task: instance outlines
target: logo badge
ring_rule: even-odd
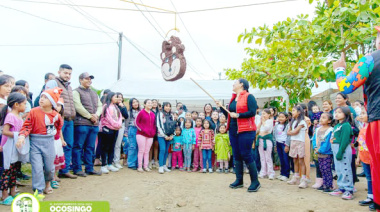
[[[37,198],[31,194],[29,193],[22,193],[15,197],[12,203],[11,209],[12,207],[12,212],[39,212],[40,210],[40,204]]]

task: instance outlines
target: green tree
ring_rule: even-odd
[[[226,74],[229,79],[245,78],[251,82],[252,86],[262,89],[270,87],[283,88],[288,93],[291,105],[311,97],[311,87],[317,86],[320,80],[335,81],[335,76],[332,69],[332,60],[340,57],[341,52],[345,52],[347,56],[347,70],[351,69],[360,56],[372,51],[373,41],[376,35],[372,25],[379,22],[380,9],[379,8],[380,0],[369,1],[361,0],[324,1],[320,0],[316,3],[315,17],[311,18],[307,15],[298,15],[296,19],[288,18],[275,24],[271,27],[266,25],[254,28],[250,31],[245,30],[238,38],[238,42],[246,42],[254,46],[245,48],[247,56],[242,63],[240,70],[232,69],[227,69]],[[313,4],[313,0],[308,1]]]

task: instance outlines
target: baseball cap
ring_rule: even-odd
[[[80,73],[79,79],[83,79],[88,78],[94,79],[94,76],[93,75],[89,75],[89,73],[85,72],[81,74]]]

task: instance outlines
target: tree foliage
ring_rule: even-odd
[[[288,18],[271,26],[266,25],[254,28],[250,31],[246,30],[238,36],[238,42],[245,42],[251,45],[245,49],[247,55],[242,64],[240,70],[232,69],[227,69],[226,74],[229,79],[245,78],[251,82],[252,86],[262,89],[270,87],[283,88],[288,93],[291,105],[311,97],[311,88],[317,85],[320,80],[335,81],[335,76],[332,69],[332,60],[339,58],[342,51],[346,53],[348,70],[350,70],[359,58],[372,50],[376,33],[373,27],[376,23],[380,23],[380,11],[379,6],[380,0],[374,0],[370,1],[360,0],[325,1],[319,0],[316,4],[315,16],[311,18],[307,15],[301,14],[294,19]],[[308,1],[313,4],[313,0]]]

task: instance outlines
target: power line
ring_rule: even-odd
[[[100,30],[107,36],[112,40],[117,43],[117,41],[110,35],[106,32],[100,27],[92,20],[90,20],[92,19],[88,17],[91,15],[86,15],[80,11],[80,10],[84,11],[81,8],[77,9],[76,7],[75,9],[75,4],[71,3],[73,2],[65,1],[70,4],[69,5],[68,7],[69,7],[79,13],[89,21],[96,27]],[[58,0],[56,0],[60,2],[62,1]]]
[[[114,44],[114,42],[101,42],[97,43],[84,43],[66,44],[0,44],[0,46],[5,47],[37,47],[54,46],[71,46],[88,45],[92,45],[109,44]]]
[[[147,11],[150,16],[151,16],[153,20],[157,25],[160,29],[164,36],[165,34],[165,32],[158,23],[154,17],[151,12],[150,13],[146,7],[145,6],[145,11]],[[143,4],[144,4],[142,1],[142,0],[139,1]]]
[[[100,9],[117,10],[126,11],[141,12],[138,10],[134,9],[122,8],[108,7],[100,6],[82,5],[76,5],[79,7],[91,8],[96,9]],[[23,2],[30,3],[47,4],[61,6],[68,6],[69,4],[60,3],[48,2],[37,1],[19,0],[9,0],[7,1]],[[162,11],[154,11],[150,10],[145,12],[160,13],[162,13],[173,14],[173,13]]]
[[[217,72],[210,64],[203,53],[198,45],[195,41],[195,40],[192,36],[190,32],[187,28],[184,22],[179,14],[178,15],[178,16],[183,25],[190,37],[193,42],[197,48],[204,60],[211,69],[212,70],[217,73]],[[170,0],[171,3],[175,10],[176,12],[177,10],[173,2],[171,1],[173,0]]]
[[[61,22],[55,21],[36,15],[20,10],[10,7],[2,5],[0,5],[0,7],[1,7],[12,10],[25,14],[30,15],[28,16],[32,16],[36,18],[37,18],[50,22],[58,24],[69,27],[80,29],[91,31],[99,32],[103,32],[103,31],[81,27],[67,24]]]
[[[144,17],[149,23],[156,31],[160,36],[161,37],[164,39],[166,38],[162,35],[161,34],[158,30],[153,24],[145,15],[140,9],[137,5],[138,4],[135,4],[133,0],[132,1],[137,9],[139,9],[141,13]]]
[[[213,11],[218,10],[231,9],[245,7],[257,6],[261,5],[274,4],[287,2],[298,1],[300,0],[281,0],[279,1],[263,2],[259,3],[255,3],[243,5],[227,6],[226,7],[212,8],[205,9],[193,10],[178,12],[176,13],[179,14],[193,13],[200,12]]]
[[[182,11],[177,12],[177,14],[183,14],[190,13],[203,12],[219,10],[230,9],[255,6],[271,4],[283,3],[287,2],[300,1],[298,0],[278,0],[280,1],[263,2],[259,3],[255,3],[243,5],[238,5],[230,6],[215,8],[200,9],[196,10]],[[76,6],[80,7],[84,7],[98,9],[120,10],[139,12],[140,10],[124,8],[107,7],[103,6],[80,5],[79,5]],[[30,3],[49,4],[53,5],[64,6],[68,4],[63,4],[48,2],[37,1],[19,0],[9,0],[7,1],[24,2]],[[173,14],[173,12],[166,11],[150,10],[147,10],[142,12],[145,12],[156,13]]]

